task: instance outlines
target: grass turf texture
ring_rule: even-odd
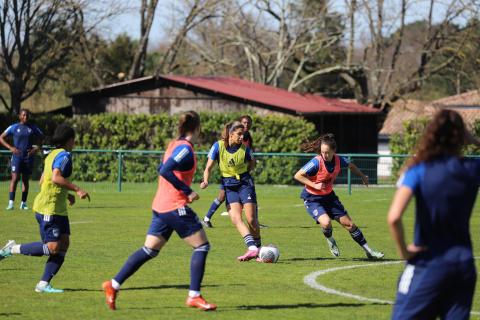
[[[111,312],[105,305],[101,283],[115,275],[131,253],[142,246],[151,217],[150,206],[156,184],[125,184],[122,193],[117,192],[114,185],[101,183],[93,184],[79,184],[92,194],[92,202],[80,201],[70,211],[71,245],[62,269],[52,282],[53,286],[67,290],[62,294],[38,294],[33,290],[42,273],[46,257],[13,256],[0,262],[0,319],[55,319],[59,317],[71,319],[193,319],[330,319],[389,319],[392,306],[359,301],[317,291],[302,282],[307,274],[323,269],[368,263],[362,250],[338,224],[334,223],[334,234],[341,252],[341,258],[331,256],[321,230],[306,213],[299,195],[301,187],[257,186],[260,208],[260,221],[270,227],[262,230],[263,244],[274,243],[279,247],[281,255],[278,264],[240,263],[235,258],[245,251],[243,241],[226,216],[220,216],[225,206],[220,207],[213,219],[214,229],[206,229],[212,248],[209,254],[202,292],[208,301],[218,304],[218,311],[207,313],[184,306],[189,284],[189,263],[191,250],[175,233],[157,258],[147,263],[125,283],[117,300],[117,311]],[[385,253],[385,261],[398,259],[386,225],[386,215],[394,190],[390,188],[354,188],[352,196],[348,195],[345,188],[337,188],[337,193],[355,222],[362,230],[370,246]],[[317,281],[325,286],[363,296],[385,300],[394,300],[396,283],[402,268],[402,263],[334,272],[318,277]],[[18,210],[20,194],[18,190],[14,211],[6,211],[7,183],[2,182],[0,189],[4,195],[0,204],[0,224],[1,246],[8,239],[14,239],[19,243],[39,241],[38,227],[32,212]],[[217,185],[212,185],[206,190],[199,191],[201,198],[192,207],[202,218],[218,191]],[[480,256],[480,238],[476,232],[480,228],[479,206],[473,213],[471,229],[476,256]],[[413,205],[410,206],[405,218],[407,239],[411,239],[413,220]],[[477,284],[473,310],[480,311],[480,291]],[[37,184],[33,181],[29,204],[38,190]]]

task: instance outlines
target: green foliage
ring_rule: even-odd
[[[427,118],[420,118],[412,120],[406,121],[403,123],[404,130],[403,134],[392,134],[390,141],[390,149],[392,154],[406,154],[411,155],[414,151],[418,141],[426,127],[428,120]],[[394,158],[393,161],[392,174],[392,178],[396,179],[398,176],[398,172],[403,165],[406,159],[398,158]],[[467,155],[472,154],[478,154],[479,152],[478,148],[471,146],[466,146],[463,153]],[[480,122],[478,119],[474,124],[472,131],[475,136],[480,136]]]
[[[80,116],[68,119],[58,116],[35,116],[33,120],[47,135],[52,135],[57,124],[64,122],[71,124],[76,130],[76,149],[131,150],[151,150],[161,151],[165,150],[168,144],[177,133],[178,115],[172,116],[166,114],[144,115],[132,115],[112,113],[94,115]],[[254,141],[255,152],[300,152],[300,143],[315,136],[316,132],[314,125],[301,118],[289,116],[261,116],[253,115],[253,127],[251,131]],[[75,154],[75,162],[74,179],[84,181],[118,181],[119,161],[117,153],[80,152]],[[282,184],[292,184],[292,174],[304,163],[295,158],[275,157],[265,157],[260,160],[254,174],[257,183]],[[156,169],[160,161],[159,156],[145,153],[131,154],[124,154],[121,163],[122,168],[121,172],[123,181],[134,182],[149,182],[157,179]],[[195,145],[196,150],[207,152],[213,143],[219,139],[221,130],[226,123],[240,117],[240,113],[210,113],[200,113],[202,124],[202,132],[199,140]],[[200,180],[206,161],[206,156],[199,156],[196,179]],[[219,181],[218,169],[214,169],[212,182]],[[2,123],[9,123],[16,122],[12,117],[6,117]]]

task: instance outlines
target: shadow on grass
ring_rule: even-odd
[[[22,314],[23,313],[18,313],[14,312],[12,313],[0,313],[0,317],[6,317],[17,316],[21,316]]]
[[[132,287],[122,288],[121,291],[145,290],[152,290],[173,289],[183,289],[181,290],[189,289],[189,285],[188,284],[184,284],[172,285],[167,284],[167,285],[148,286],[142,287]],[[104,290],[100,289],[78,288],[64,288],[64,291],[73,292],[101,292]],[[220,285],[202,285],[202,288],[211,287],[220,287]],[[238,286],[237,284],[234,285]]]
[[[236,307],[237,310],[267,310],[286,309],[309,308],[307,309],[320,308],[332,308],[355,307],[362,307],[372,305],[381,305],[383,304],[371,303],[366,304],[364,303],[328,303],[324,304],[310,303],[301,303],[299,304],[290,304],[268,305],[252,305],[244,306],[246,305]]]
[[[307,261],[332,261],[334,260],[346,262],[354,262],[352,261],[359,262],[381,263],[383,262],[399,262],[402,260],[398,259],[384,259],[374,260],[366,258],[345,258],[323,257],[318,257],[308,258],[296,257],[294,258],[287,259],[283,259],[278,263],[282,262],[286,262]]]
[[[328,257],[319,257],[307,258],[299,257],[295,257],[293,258],[287,259],[283,259],[279,260],[279,263],[284,262],[288,262],[305,261],[328,261],[339,260],[338,258]]]

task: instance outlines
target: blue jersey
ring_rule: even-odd
[[[159,174],[173,185],[177,190],[182,190],[187,196],[192,192],[191,188],[175,176],[174,171],[188,171],[192,169],[194,165],[194,153],[192,148],[190,145],[182,144],[184,145],[177,146],[172,152],[171,156],[165,162],[160,164],[157,170]]]
[[[320,168],[320,164],[319,160],[315,157],[302,167],[302,169],[306,174],[306,175],[311,177],[315,176],[318,172]],[[302,190],[301,197],[302,199],[315,200],[323,199],[331,197],[333,200],[336,196],[333,191],[328,195],[316,195],[309,193],[305,188]],[[335,157],[331,161],[327,161],[323,160],[323,161],[328,172],[332,173],[334,171],[335,163]],[[347,158],[340,156],[339,155],[340,165],[341,168],[346,168],[349,166],[349,162]]]
[[[71,176],[72,172],[72,158],[70,153],[66,151],[63,151],[56,155],[52,165],[52,170],[55,169],[59,169],[61,173],[62,177],[67,178]]]
[[[415,196],[416,202],[416,216],[414,236],[415,245],[428,247],[426,253],[420,255],[427,259],[442,255],[446,261],[465,261],[473,258],[469,227],[469,221],[475,201],[480,183],[480,161],[476,159],[465,159],[454,157],[445,157],[441,159],[426,163],[421,163],[410,168],[401,177],[397,185],[411,189]]]
[[[4,133],[8,136],[13,136],[13,146],[22,152],[21,156],[24,157],[28,156],[28,152],[32,146],[32,137],[36,136],[37,137],[44,137],[43,132],[36,126],[32,124],[28,123],[24,124],[20,123],[15,123],[7,128]]]

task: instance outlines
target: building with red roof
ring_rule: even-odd
[[[119,112],[136,114],[143,113],[152,114],[164,112],[174,114],[188,110],[226,112],[233,111],[254,112],[260,114],[286,114],[303,117],[315,124],[319,133],[331,132],[335,134],[339,148],[339,152],[348,152],[377,153],[378,120],[381,113],[377,109],[359,104],[353,100],[332,99],[317,95],[301,94],[270,86],[232,77],[198,77],[169,75],[167,76],[152,76],[121,82],[84,92],[77,93],[70,95],[74,114],[87,114],[109,112]]]

